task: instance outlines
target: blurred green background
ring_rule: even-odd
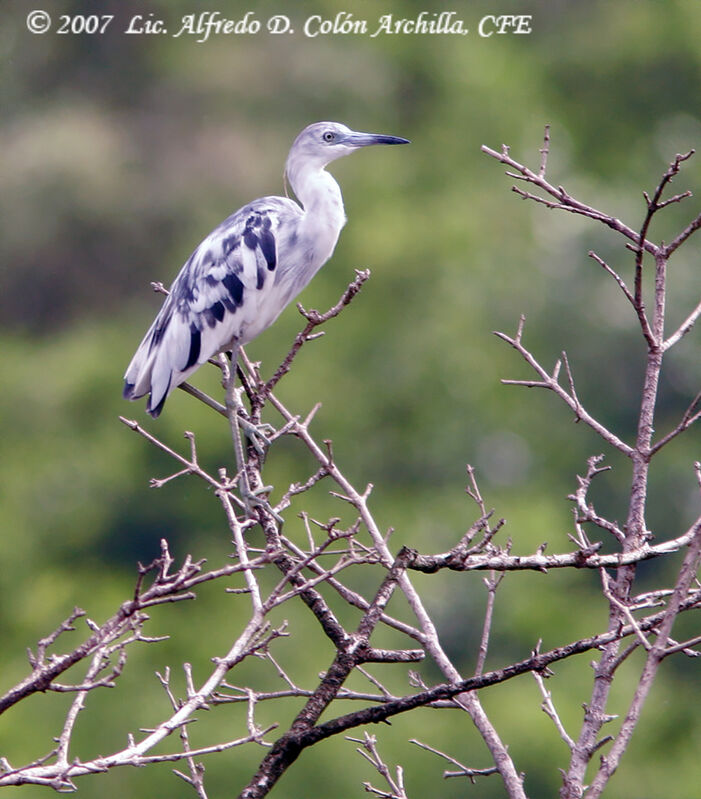
[[[550,395],[500,385],[500,379],[529,376],[516,354],[491,331],[512,331],[525,312],[527,344],[548,365],[567,349],[583,403],[628,442],[634,434],[644,354],[634,317],[613,283],[586,255],[593,248],[630,279],[633,258],[612,231],[517,200],[500,165],[479,151],[508,142],[515,157],[537,167],[544,123],[551,124],[550,178],[580,198],[639,227],[644,209],[641,191],[652,190],[674,153],[701,146],[701,5],[695,0],[463,2],[262,2],[178,0],[43,3],[56,22],[61,14],[112,13],[115,18],[103,36],[29,34],[25,15],[42,3],[1,0],[0,7],[0,356],[2,369],[0,478],[2,690],[26,674],[25,652],[79,604],[97,621],[108,617],[132,589],[136,563],[157,557],[160,537],[168,537],[174,554],[221,562],[231,548],[225,521],[213,495],[193,478],[149,490],[148,479],[174,471],[167,459],[118,423],[119,413],[138,419],[173,446],[186,451],[182,430],[194,430],[206,466],[232,463],[226,427],[178,391],[157,423],[121,399],[122,372],[160,304],[148,282],[170,282],[195,245],[228,214],[254,197],[282,192],[282,169],[289,146],[302,126],[322,118],[412,139],[411,147],[367,150],[331,167],[342,187],[349,220],[333,258],[300,298],[306,306],[326,309],[360,268],[373,270],[364,291],[321,340],[307,346],[278,392],[296,413],[322,401],[313,432],[333,441],[338,462],[358,484],[375,483],[373,507],[382,526],[395,528],[393,543],[435,553],[451,546],[476,516],[464,492],[466,463],[474,464],[487,504],[503,516],[516,553],[529,553],[545,540],[553,552],[567,549],[572,516],[567,499],[588,456],[607,450]],[[213,585],[195,602],[154,611],[149,634],[173,634],[169,643],[133,651],[119,688],[92,695],[78,725],[74,754],[87,757],[124,745],[127,734],[162,719],[167,704],[153,672],[171,666],[180,693],[184,659],[202,679],[211,657],[225,651],[248,607]],[[699,665],[681,660],[665,663],[630,749],[609,790],[615,797],[699,797]],[[499,592],[489,668],[526,656],[539,638],[546,649],[603,629],[606,619],[595,573],[509,574]],[[442,778],[443,762],[405,742],[415,736],[476,768],[491,764],[467,717],[423,711],[375,731],[387,761],[404,765],[408,795],[503,797],[496,776],[477,785]],[[539,705],[536,683],[525,677],[485,693],[483,700],[535,798],[556,794],[568,751]],[[485,600],[482,574],[417,579],[451,652],[467,673],[473,669]],[[691,463],[700,456],[697,430],[665,449],[654,467],[648,524],[661,537],[680,535],[700,511]],[[275,797],[359,796],[363,779],[381,784],[349,742],[338,739],[305,754],[275,790]],[[286,13],[298,29],[286,36],[133,36],[122,33],[133,15],[153,13],[175,31],[182,14],[217,10],[230,19]],[[373,24],[383,14],[412,18],[422,11],[456,11],[470,35],[303,36],[302,21],[314,13],[330,19],[343,10]],[[47,752],[69,699],[53,694],[31,698],[1,720],[0,753],[16,766]],[[698,330],[667,358],[656,429],[669,431],[701,386]],[[191,796],[193,792],[164,766],[80,779],[82,796]],[[274,654],[306,688],[333,655],[310,621],[286,608],[296,646],[279,642]],[[559,666],[549,686],[570,734],[576,735],[591,682],[590,657]],[[685,317],[699,296],[698,241],[693,240],[671,261],[669,329]],[[249,747],[206,760],[210,797],[236,794],[263,751]],[[302,323],[293,306],[248,351],[270,375]],[[601,512],[625,520],[629,464],[606,451],[612,469],[592,491]],[[281,490],[315,469],[298,444],[285,441],[270,456],[265,476]],[[241,734],[241,709],[219,708],[192,730],[198,747]],[[531,14],[532,34],[477,36],[484,14]],[[701,209],[696,198],[669,209],[652,234],[667,240]],[[624,714],[641,663],[633,657],[614,689],[610,711]],[[256,660],[235,681],[278,686],[272,667]],[[700,194],[701,163],[692,159],[673,186]],[[645,566],[640,585],[651,587],[671,578],[673,564]],[[342,512],[321,491],[302,506],[324,518]],[[379,671],[397,692],[409,690],[405,676]],[[278,709],[265,707],[258,721],[285,720]],[[194,382],[216,392],[216,377],[202,373]],[[301,536],[300,523],[290,513],[287,532]],[[46,795],[42,788],[24,787],[22,796]]]

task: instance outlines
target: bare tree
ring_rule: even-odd
[[[578,200],[546,179],[549,133],[547,129],[537,172],[512,159],[508,148],[482,150],[508,167],[521,197],[607,226],[623,238],[632,254],[632,287],[620,272],[593,251],[588,254],[620,291],[637,319],[646,359],[636,438],[631,442],[587,411],[577,394],[572,368],[565,352],[552,368],[545,368],[525,342],[525,317],[521,317],[514,335],[498,333],[530,367],[534,377],[505,384],[548,389],[601,438],[603,447],[623,454],[632,464],[627,518],[623,526],[599,513],[589,496],[592,483],[608,470],[600,454],[590,457],[572,492],[573,525],[566,551],[546,555],[545,546],[519,555],[484,501],[473,469],[468,467],[467,492],[475,506],[475,518],[447,552],[428,554],[404,547],[392,548],[390,532],[381,529],[371,507],[372,485],[358,487],[345,475],[328,440],[320,440],[311,430],[318,405],[302,416],[287,407],[275,393],[278,382],[288,374],[300,349],[323,333],[320,329],[351,302],[370,274],[359,271],[335,306],[323,314],[298,307],[307,321],[283,362],[267,381],[244,354],[237,376],[224,356],[215,360],[227,398],[224,404],[188,384],[182,387],[234,428],[237,409],[234,392],[245,391],[250,407],[246,429],[259,429],[246,449],[246,481],[258,501],[241,498],[242,475],[202,467],[194,434],[186,431],[187,451],[183,453],[130,419],[123,424],[173,459],[175,472],[151,482],[157,488],[172,480],[196,478],[213,491],[232,541],[233,557],[215,569],[189,557],[177,567],[164,540],[159,558],[139,569],[134,592],[103,624],[91,620],[78,608],[29,654],[30,673],[0,698],[0,714],[36,692],[51,691],[71,694],[63,725],[40,759],[18,765],[0,759],[0,786],[32,784],[72,791],[79,777],[121,766],[168,762],[201,799],[207,796],[203,758],[234,747],[257,746],[264,749],[258,768],[238,794],[247,799],[265,796],[305,750],[328,737],[344,734],[382,778],[382,788],[363,782],[365,790],[378,796],[405,799],[412,793],[400,765],[388,767],[381,754],[381,742],[364,728],[421,707],[439,713],[464,711],[480,734],[490,761],[478,767],[464,764],[465,756],[483,758],[483,753],[443,752],[424,740],[410,742],[449,764],[444,777],[477,780],[498,774],[510,799],[525,798],[524,776],[480,701],[480,690],[531,673],[542,695],[542,708],[569,749],[569,762],[560,764],[563,799],[601,796],[629,744],[648,694],[663,661],[672,655],[698,657],[701,634],[678,642],[672,633],[679,614],[701,608],[701,587],[696,576],[701,555],[701,517],[671,538],[654,537],[646,522],[649,476],[654,456],[701,417],[701,391],[674,428],[656,437],[654,431],[659,378],[664,355],[690,331],[701,312],[699,301],[676,331],[665,331],[665,303],[669,260],[701,225],[701,214],[667,245],[650,239],[651,224],[659,211],[688,197],[688,192],[662,199],[665,191],[691,153],[676,156],[651,195],[645,194],[646,210],[639,230]],[[157,646],[160,636],[146,633],[157,624],[145,611],[194,599],[201,585],[221,582],[239,608],[240,627],[227,652],[214,657],[207,677],[196,681],[191,665],[183,663],[186,694],[178,697],[169,669],[156,675],[165,697],[162,720],[149,730],[124,730],[125,746],[111,753],[78,759],[71,750],[76,725],[93,692],[115,686],[126,666],[129,651],[141,642]],[[505,572],[587,569],[598,573],[609,622],[600,632],[543,652],[537,640],[523,659],[487,670],[496,595]],[[473,673],[464,674],[446,653],[442,637],[411,577],[415,571],[439,577],[446,570],[464,572],[464,580],[481,579],[487,591],[486,610]],[[330,642],[334,653],[325,672],[301,687],[285,671],[280,654],[291,638],[285,625],[273,621],[280,606],[300,603],[314,617],[320,638]],[[586,653],[596,656],[591,693],[579,731],[567,731],[544,679],[556,675],[558,662]],[[314,466],[278,495],[263,479],[267,453],[286,435],[298,439]],[[194,747],[190,737],[196,713],[204,708],[223,713],[236,704],[246,705],[245,721],[237,738]],[[602,735],[603,726],[612,720],[608,696],[622,664],[639,649],[646,653],[628,709],[614,733]],[[301,536],[287,530],[294,503],[325,488],[339,501],[339,516],[321,521],[302,511]],[[637,573],[640,562],[668,557],[684,553],[673,580],[654,590],[637,591]],[[266,660],[277,676],[278,688],[234,684],[236,667],[251,656]],[[258,725],[256,711],[261,703],[296,702],[296,717],[284,730]],[[361,568],[374,589],[364,595],[352,587],[346,575]],[[444,678],[431,686],[414,668],[428,658]],[[407,639],[402,648],[383,648],[376,643],[383,629]],[[391,597],[400,597],[412,614],[410,623],[387,611]],[[407,692],[390,692],[383,668],[402,673]],[[84,631],[80,645],[61,651],[62,642],[80,623]],[[365,678],[367,690],[347,687],[352,673]],[[174,734],[180,740],[165,754],[156,747]],[[251,542],[254,527],[262,531],[266,545],[256,548]],[[356,702],[359,709],[341,711],[341,699]],[[651,282],[652,310],[645,305],[646,282]],[[688,468],[701,487],[701,465]]]

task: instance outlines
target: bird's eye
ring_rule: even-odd
[[[329,143],[335,140],[336,137],[334,132],[332,131],[327,131],[323,133],[323,137],[322,137],[324,141]]]

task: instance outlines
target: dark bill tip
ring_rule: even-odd
[[[407,144],[412,143],[408,139],[400,137],[385,135],[377,135],[375,143],[380,144],[386,144],[390,145],[401,144]]]
[[[400,137],[381,134],[358,133],[354,132],[347,135],[345,143],[351,146],[358,147],[383,144],[385,145],[408,144],[410,140]]]

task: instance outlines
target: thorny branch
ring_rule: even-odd
[[[498,770],[494,767],[483,769],[476,769],[465,766],[453,757],[437,749],[415,739],[408,741],[423,749],[437,755],[457,767],[457,771],[449,770],[444,772],[444,778],[465,777],[469,779],[472,784],[476,784],[476,778],[498,774]]]
[[[564,352],[552,369],[546,369],[524,342],[524,316],[513,337],[499,332],[535,373],[535,379],[502,382],[550,390],[609,447],[624,454],[633,467],[629,507],[624,523],[605,517],[591,497],[592,485],[608,472],[600,454],[590,457],[571,494],[573,530],[547,555],[545,542],[533,552],[518,552],[518,531],[502,539],[503,519],[497,519],[483,497],[471,466],[466,491],[476,515],[447,551],[434,554],[390,546],[392,530],[382,529],[371,508],[372,484],[359,488],[343,473],[330,443],[311,433],[319,405],[304,415],[289,410],[274,392],[304,345],[322,335],[317,328],[345,310],[370,275],[359,270],[336,304],[325,313],[298,308],[306,321],[284,359],[267,380],[241,351],[238,378],[250,404],[247,428],[258,427],[266,413],[266,445],[250,442],[246,454],[247,497],[241,496],[239,477],[225,465],[213,471],[201,465],[195,433],[187,431],[185,452],[129,418],[121,422],[175,463],[174,473],[151,480],[154,488],[193,477],[216,498],[231,541],[231,561],[212,570],[188,556],[178,569],[164,539],[159,557],[140,569],[133,594],[105,623],[94,622],[78,607],[29,654],[29,674],[0,698],[0,714],[34,693],[48,691],[70,694],[64,722],[44,756],[17,767],[0,758],[0,785],[42,784],[60,791],[75,790],[78,777],[126,765],[172,762],[181,767],[173,771],[202,799],[206,798],[204,757],[248,744],[267,750],[240,797],[264,797],[302,754],[321,740],[423,708],[436,712],[467,713],[484,742],[484,751],[455,756],[416,739],[411,742],[451,764],[444,777],[475,780],[498,774],[510,799],[526,799],[523,774],[481,703],[479,691],[531,672],[542,696],[542,708],[566,745],[569,762],[564,765],[561,799],[600,796],[627,748],[660,665],[672,655],[699,656],[700,635],[677,641],[671,633],[680,614],[701,608],[701,586],[696,578],[701,554],[701,517],[691,522],[685,531],[663,536],[647,529],[645,518],[650,464],[657,452],[701,419],[700,393],[674,428],[653,441],[659,372],[664,354],[687,335],[701,314],[699,301],[676,331],[665,337],[664,324],[668,260],[701,226],[700,214],[668,245],[654,243],[652,231],[656,215],[668,205],[686,200],[687,191],[665,199],[663,194],[692,153],[677,156],[646,203],[643,222],[636,228],[579,200],[547,179],[550,133],[547,127],[536,172],[512,159],[508,148],[482,150],[508,166],[510,176],[534,189],[513,188],[523,198],[604,224],[625,240],[632,254],[632,290],[619,271],[592,251],[589,256],[614,280],[640,325],[646,367],[637,431],[617,431],[603,424],[583,404],[575,385],[575,369]],[[195,598],[198,590],[207,583],[225,584],[224,601],[235,602],[239,625],[223,655],[212,655],[208,672],[200,676],[189,663],[182,664],[182,688],[169,667],[155,675],[165,700],[161,721],[148,729],[125,733],[126,745],[111,753],[79,758],[73,753],[75,732],[93,691],[117,687],[133,646],[164,640],[145,631],[157,623],[146,613]],[[546,573],[553,569],[595,570],[608,619],[605,630],[543,651],[539,640],[519,661],[498,664],[490,643],[498,610],[497,592],[507,571],[514,582],[524,573]],[[446,653],[443,636],[413,581],[417,573],[436,576],[420,584],[430,586],[443,571],[486,572],[487,599],[471,676],[466,676]],[[592,692],[578,736],[566,729],[545,679],[556,680],[558,663],[585,653],[597,653]],[[290,614],[297,605],[310,614],[318,635],[302,685],[285,665],[285,650],[294,630],[276,614],[282,605]],[[381,788],[365,782],[365,791],[394,799],[407,799],[407,771],[400,764],[390,770],[379,753],[377,736],[364,731],[350,739],[385,782]],[[610,687],[621,664],[636,650],[645,660],[629,707],[618,730],[601,738],[601,728],[615,717],[608,708]],[[284,492],[264,484],[265,459],[282,437],[295,438],[304,453],[293,481]],[[672,585],[633,593],[638,563],[683,552],[683,562]],[[235,704],[246,709],[239,736],[225,741],[194,743],[207,729],[199,711],[225,712]],[[276,725],[258,726],[258,705],[295,702],[294,720],[268,741]],[[338,516],[320,520],[303,508],[296,524],[291,512],[318,491],[327,491],[339,505]],[[245,414],[189,385],[183,389],[218,415]],[[237,684],[236,667],[253,656],[259,660],[260,684]],[[407,670],[426,660],[442,677],[428,685],[426,673]],[[153,750],[175,732],[181,742],[164,755]],[[652,286],[651,312],[642,300],[649,267]],[[349,582],[350,573],[365,572],[365,593]],[[315,677],[312,654],[326,657],[327,669]],[[601,754],[591,787],[584,784],[588,766]],[[472,768],[462,763],[486,757],[488,763]],[[350,700],[356,709],[341,713],[340,703]],[[463,749],[462,737],[455,735],[455,749]]]
[[[390,770],[380,755],[377,746],[377,737],[366,732],[362,739],[347,736],[347,740],[359,744],[356,750],[363,758],[369,762],[382,777],[389,787],[389,791],[376,788],[369,782],[362,783],[366,792],[388,799],[408,799],[404,786],[403,771],[402,766],[397,766],[395,776],[392,775]]]
[[[590,458],[586,476],[578,478],[578,489],[569,497],[574,503],[575,534],[571,538],[580,548],[580,561],[592,567],[602,542],[590,543],[590,534],[597,529],[612,536],[620,547],[616,563],[601,563],[602,594],[608,605],[608,634],[627,626],[635,632],[636,640],[621,653],[620,640],[612,639],[602,649],[600,660],[594,666],[594,685],[577,741],[566,735],[541,681],[546,712],[551,716],[571,751],[568,770],[563,770],[562,799],[579,799],[586,792],[587,797],[599,797],[619,764],[640,717],[640,711],[667,650],[670,630],[679,612],[674,597],[687,596],[698,569],[701,517],[681,537],[681,548],[687,552],[660,625],[651,627],[655,642],[634,613],[645,605],[631,596],[640,557],[654,536],[645,523],[651,461],[658,451],[700,419],[698,394],[675,429],[653,442],[660,375],[664,354],[689,333],[701,313],[699,301],[674,333],[665,338],[666,301],[670,258],[701,226],[701,213],[668,245],[654,242],[650,233],[657,213],[692,196],[688,190],[663,199],[664,192],[694,151],[676,155],[651,195],[644,191],[646,209],[637,233],[635,228],[572,197],[562,186],[555,186],[546,179],[550,134],[547,127],[538,174],[513,159],[505,145],[500,152],[483,146],[483,152],[512,168],[506,175],[539,188],[541,195],[513,186],[513,190],[523,198],[600,222],[622,236],[633,253],[633,290],[617,270],[591,250],[589,254],[615,282],[636,315],[644,345],[645,368],[637,428],[631,444],[623,436],[603,425],[583,408],[575,392],[573,375],[565,354],[550,372],[523,343],[523,315],[515,336],[496,334],[513,346],[538,377],[534,380],[505,380],[506,384],[544,388],[553,392],[608,445],[629,457],[633,471],[626,524],[604,518],[587,498],[592,479],[600,473],[601,455]],[[618,733],[599,740],[600,729],[611,717],[607,712],[611,685],[617,668],[638,645],[648,653],[631,706]],[[593,784],[587,787],[584,781],[590,761],[605,743],[611,743],[610,751],[603,756]],[[645,303],[646,255],[650,257],[652,306],[649,312]],[[564,360],[569,385],[561,386],[559,375]]]
[[[307,319],[307,323],[302,331],[298,333],[290,350],[271,378],[256,392],[254,400],[256,406],[260,407],[277,384],[289,371],[296,356],[305,343],[321,336],[324,332],[312,333],[315,329],[336,316],[353,300],[370,276],[370,270],[356,270],[356,279],[350,283],[338,302],[324,314],[314,310],[306,311],[301,304],[297,304],[299,312]]]

